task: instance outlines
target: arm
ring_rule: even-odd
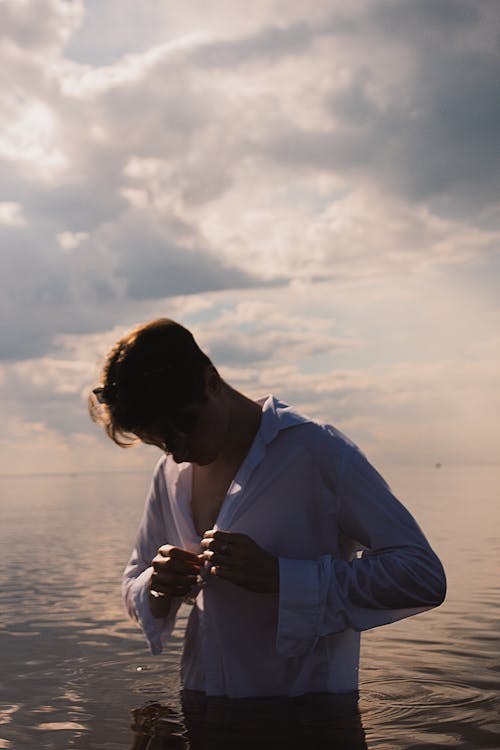
[[[122,594],[125,606],[130,617],[139,624],[147,639],[152,654],[160,654],[164,643],[173,629],[177,613],[183,597],[164,596],[158,599],[152,595],[150,589],[151,580],[154,569],[152,563],[161,545],[165,544],[168,534],[162,509],[162,501],[165,497],[166,489],[162,474],[163,458],[156,468],[137,535],[134,549],[123,574],[122,585]]]
[[[350,444],[345,444],[344,468],[337,480],[337,520],[340,531],[368,549],[361,557],[349,561],[326,555],[316,561],[280,559],[280,602],[277,647],[280,652],[289,656],[306,653],[313,648],[318,638],[350,628],[360,631],[395,621],[429,609],[442,603],[446,589],[445,575],[441,564],[412,516],[393,495],[385,482],[360,451]]]

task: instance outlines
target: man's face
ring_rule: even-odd
[[[204,400],[195,402],[185,407],[174,416],[168,425],[156,426],[152,431],[154,437],[141,438],[146,442],[154,444],[171,454],[176,463],[190,462],[200,465],[208,465],[215,460],[224,446],[229,424],[229,408],[220,386],[221,381],[217,373],[209,370],[207,373]]]
[[[181,463],[187,461],[201,465],[207,465],[213,462],[219,454],[224,444],[229,424],[229,414],[223,402],[212,394],[208,394],[204,401],[190,407],[193,420],[193,427],[189,432],[172,434],[172,443],[170,447],[167,440],[167,448],[176,463]]]

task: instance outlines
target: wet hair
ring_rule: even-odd
[[[186,429],[182,422],[182,410],[192,404],[203,401],[205,397],[204,372],[212,364],[209,358],[198,346],[190,331],[178,323],[167,318],[159,318],[137,327],[120,339],[107,355],[101,375],[101,385],[93,390],[89,398],[89,412],[93,421],[103,424],[107,434],[114,442],[122,447],[133,445],[139,439],[157,444],[159,434],[167,434],[169,427]]]

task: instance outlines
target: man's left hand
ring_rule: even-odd
[[[245,534],[214,530],[210,530],[205,533],[201,542],[205,557],[211,565],[211,573],[222,579],[227,580],[250,591],[262,593],[277,593],[279,589],[279,565],[278,558],[261,548],[255,541]]]

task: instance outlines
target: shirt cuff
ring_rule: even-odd
[[[276,646],[278,653],[286,657],[301,656],[313,650],[318,638],[318,629],[321,610],[318,563],[314,561],[308,561],[283,558],[279,558],[279,603],[278,626]]]
[[[163,618],[159,618],[153,617],[149,604],[149,582],[153,568],[149,567],[140,574],[135,580],[133,584],[132,595],[133,606],[137,620],[144,633],[149,645],[150,650],[153,655],[158,655],[162,653],[164,643],[172,631],[175,623],[177,612],[182,602],[182,597],[172,597],[171,605],[168,615]]]

